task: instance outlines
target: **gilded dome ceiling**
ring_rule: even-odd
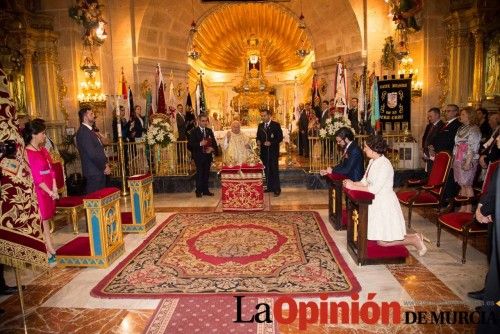
[[[305,30],[298,27],[299,20],[295,15],[279,5],[258,3],[248,4],[224,5],[218,8],[202,20],[193,39],[196,48],[201,51],[203,64],[215,71],[234,72],[240,71],[249,46],[249,40],[255,38],[259,41],[258,46],[260,53],[266,60],[266,71],[285,71],[299,67],[303,60],[296,55],[296,50],[303,46],[310,48],[311,43]]]

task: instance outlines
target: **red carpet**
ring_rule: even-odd
[[[289,294],[310,296],[326,293],[332,295],[347,295],[361,290],[359,284],[346,264],[333,241],[327,232],[325,224],[316,212],[282,212],[224,213],[195,213],[175,214],[165,222],[91,291],[93,296],[108,298],[164,298],[194,295],[230,295],[239,294],[264,296]]]

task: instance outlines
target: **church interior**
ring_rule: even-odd
[[[477,202],[495,180],[500,138],[500,6],[497,1],[461,0],[432,1],[416,0],[184,0],[0,0],[0,67],[4,85],[0,85],[0,161],[1,165],[0,256],[6,288],[0,292],[0,333],[20,333],[472,333],[500,312],[500,294],[485,314],[482,298],[471,298],[470,292],[483,290],[490,267],[491,229],[474,218]],[[378,195],[346,188],[345,182],[323,172],[349,158],[334,131],[346,125],[364,153],[365,179],[372,165],[368,158],[373,133],[379,134],[387,145],[385,156],[394,170],[390,183],[403,214],[406,233],[418,236],[418,247],[399,245],[386,247],[368,238],[372,205]],[[474,192],[445,198],[447,180],[454,178],[456,151],[436,152],[428,144],[431,108],[446,125],[449,108],[478,114],[477,128],[490,127],[476,150]],[[23,170],[30,172],[20,131],[35,119],[43,119],[55,178],[56,199],[55,216],[49,220],[49,233],[42,232],[42,214],[24,212],[17,204],[35,197],[31,177],[17,178]],[[106,189],[84,194],[82,150],[75,139],[86,121],[80,111],[87,108],[95,115],[94,129],[109,166]],[[281,186],[270,191],[270,154],[258,137],[260,131],[273,143],[264,115],[269,115],[281,127],[276,158]],[[199,167],[191,141],[195,130],[203,129],[203,154],[210,155],[208,190],[198,189]],[[249,154],[238,163],[226,150],[228,134],[245,136]],[[205,115],[219,154],[206,153],[205,132],[199,115]],[[20,167],[8,165],[8,140],[15,140]],[[496,146],[497,157],[485,162],[479,155]],[[143,136],[131,136],[133,121],[142,123]],[[55,264],[45,246],[46,234],[53,240]],[[300,122],[303,113],[307,119],[305,143]],[[192,130],[186,132],[187,115],[192,115]],[[26,188],[9,187],[10,179]],[[155,131],[167,131],[160,139]],[[38,211],[36,201],[28,209]]]

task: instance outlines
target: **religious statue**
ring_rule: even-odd
[[[248,162],[253,159],[254,154],[251,149],[250,142],[250,138],[241,132],[241,125],[239,121],[233,121],[231,125],[231,130],[227,132],[223,142],[224,160],[225,165],[240,165]]]
[[[498,59],[499,55],[500,43],[500,38],[496,38],[490,45],[489,49],[486,56],[486,73],[485,96],[490,97],[500,95],[500,64]]]

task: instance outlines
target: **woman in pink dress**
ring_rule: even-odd
[[[59,197],[50,155],[44,146],[46,138],[45,132],[46,128],[44,121],[41,119],[34,119],[26,124],[24,129],[23,136],[26,146],[27,155],[35,185],[35,189],[38,201],[41,216],[43,223],[42,227],[50,264],[55,264],[55,250],[52,244],[49,226],[49,220],[52,219],[55,213],[55,200]]]

